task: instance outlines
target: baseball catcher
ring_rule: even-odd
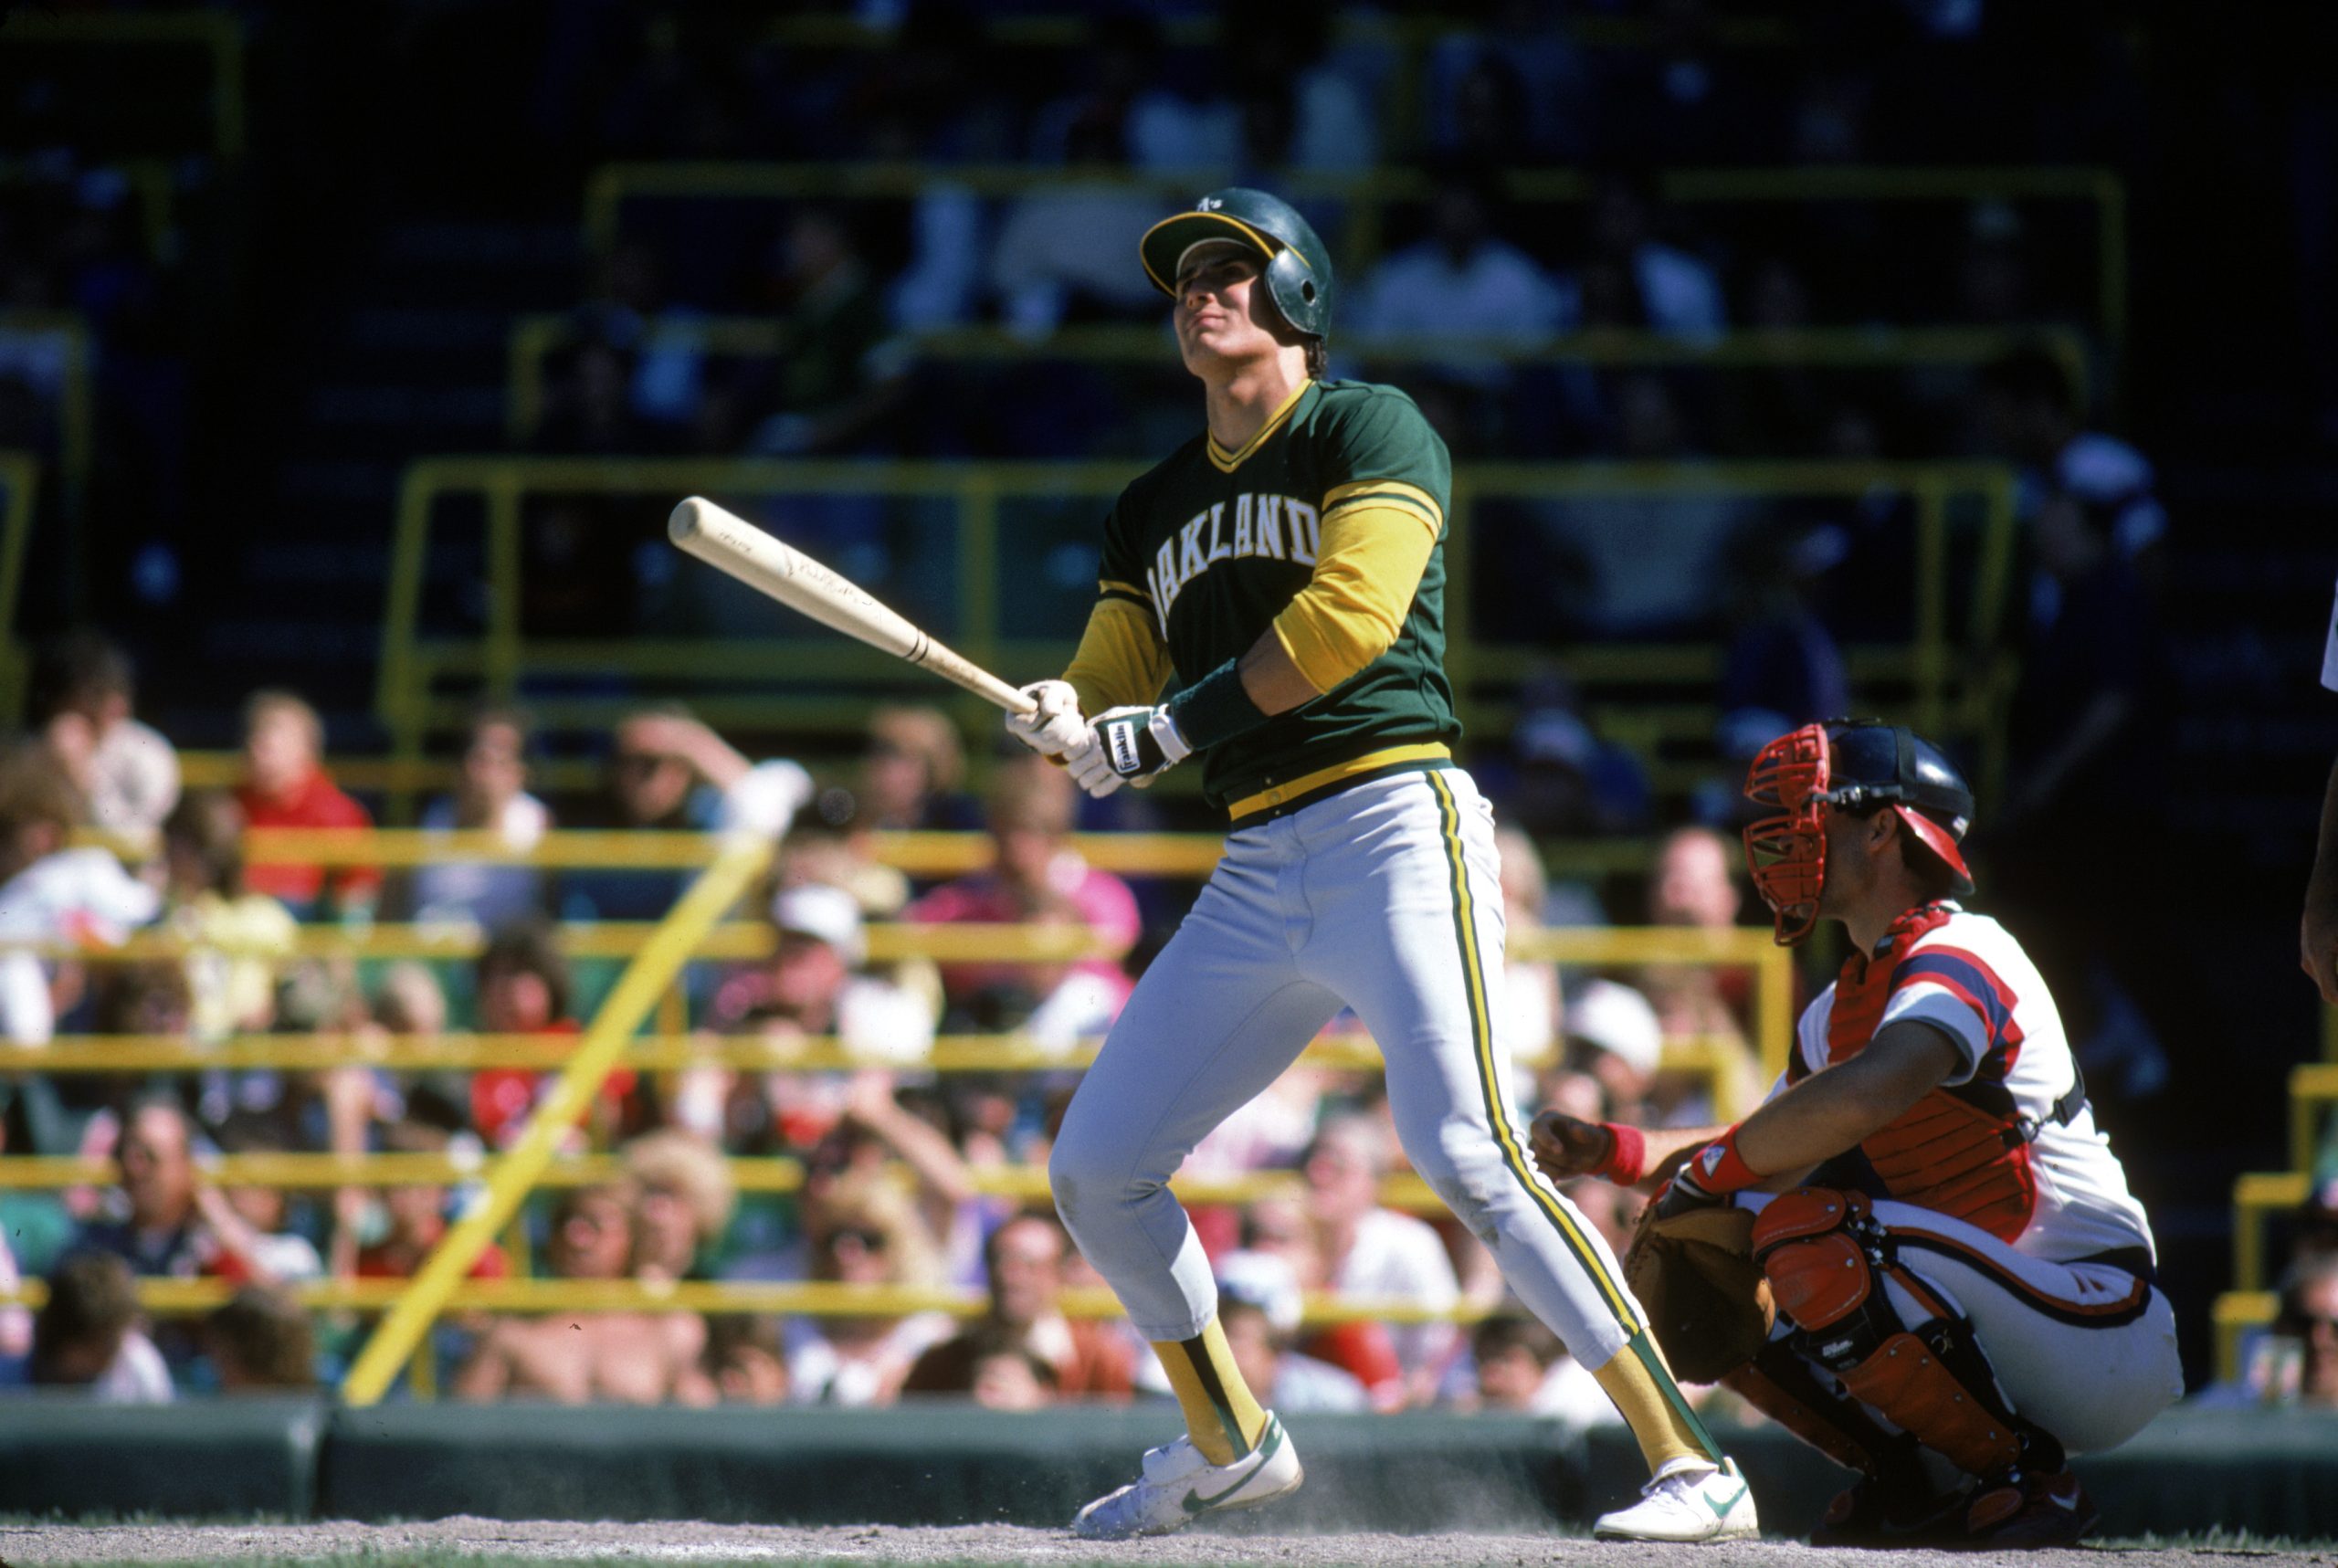
[[[1754,762],[1744,791],[1761,815],[1743,831],[1749,868],[1784,944],[1803,942],[1822,919],[1842,921],[1855,949],[1834,983],[1804,1013],[1786,1069],[1764,1106],[1737,1126],[1657,1133],[1544,1112],[1532,1130],[1538,1162],[1553,1179],[1592,1174],[1641,1185],[1666,1173],[1626,1267],[1682,1375],[1723,1384],[1860,1476],[1813,1536],[1817,1544],[2037,1548],[2077,1542],[2097,1520],[2067,1456],[2123,1443],[2182,1393],[2172,1311],[2157,1287],[2151,1228],[2093,1117],[2053,1003],[2023,950],[2000,924],[1955,902],[1974,889],[1960,844],[1974,815],[1970,790],[1940,750],[1903,728],[1842,721],[1804,727],[1772,742]]]

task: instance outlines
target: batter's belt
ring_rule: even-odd
[[[1227,807],[1232,826],[1251,827],[1297,811],[1355,785],[1400,773],[1426,771],[1451,764],[1450,749],[1441,742],[1393,746],[1364,753],[1233,801]]]

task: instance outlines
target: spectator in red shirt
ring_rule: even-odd
[[[245,780],[236,793],[248,828],[370,828],[374,823],[365,810],[334,784],[321,766],[323,727],[314,709],[301,698],[283,690],[260,690],[248,699],[245,710]],[[346,917],[369,913],[378,899],[383,876],[374,867],[347,867],[331,871],[314,865],[250,865],[244,875],[247,890],[278,898],[303,920],[324,914]]]
[[[550,924],[532,921],[508,925],[495,934],[476,963],[479,1027],[490,1035],[578,1035],[581,1026],[570,1015],[573,981]],[[471,1109],[475,1130],[490,1145],[506,1145],[518,1136],[540,1092],[552,1076],[521,1067],[484,1069],[472,1075]],[[601,1131],[611,1131],[622,1119],[623,1104],[634,1087],[635,1074],[621,1068],[608,1075],[595,1115],[605,1120]]]
[[[1141,918],[1134,894],[1120,878],[1089,866],[1069,842],[1078,795],[1066,772],[1036,755],[1000,765],[987,811],[995,856],[991,868],[944,885],[911,904],[903,913],[907,921],[943,923],[1024,921],[1067,900],[1088,927],[1107,941],[1116,955],[1127,952],[1141,934]],[[996,1011],[995,993],[1022,993],[1030,984],[1030,973],[1021,966],[958,964],[943,967],[944,986],[953,1004],[979,1018]],[[1131,984],[1118,956],[1080,960],[1072,973],[1095,976],[1124,999]]]
[[[448,1228],[446,1188],[438,1184],[419,1183],[385,1187],[380,1199],[387,1227],[380,1239],[362,1247],[353,1247],[353,1234],[335,1251],[336,1274],[361,1279],[405,1279],[413,1276],[442,1239]],[[453,1142],[446,1131],[410,1120],[392,1124],[383,1133],[384,1152],[416,1154],[446,1154]],[[482,1250],[468,1273],[471,1279],[503,1279],[511,1273],[508,1258],[500,1246],[491,1243]]]

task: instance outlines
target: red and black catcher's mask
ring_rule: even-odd
[[[1833,810],[1862,816],[1892,809],[1919,845],[1950,871],[1955,894],[1970,894],[1974,886],[1959,844],[1973,819],[1974,801],[1970,788],[1939,749],[1907,729],[1860,720],[1808,724],[1772,742],[1757,755],[1749,771],[1744,794],[1757,806],[1769,809],[1743,830],[1747,863],[1754,886],[1774,912],[1775,939],[1782,946],[1798,943],[1815,929],[1826,873],[1826,824]]]

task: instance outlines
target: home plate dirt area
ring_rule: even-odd
[[[1773,1564],[1836,1568],[1970,1568],[1971,1557],[1932,1552],[1820,1552],[1789,1540],[1701,1546],[1616,1545],[1554,1534],[1279,1534],[1258,1528],[1116,1543],[1080,1542],[1064,1531],[1001,1525],[931,1528],[851,1526],[817,1528],[677,1523],[516,1522],[460,1517],[419,1523],[153,1524],[0,1524],[0,1564],[191,1563],[344,1563],[385,1568],[405,1565],[584,1563],[941,1564],[1152,1565],[1171,1568],[1258,1564],[1276,1568],[1516,1568],[1627,1563],[1652,1568],[1766,1568]],[[2193,1544],[2113,1541],[2081,1549],[2028,1554],[2036,1568],[2101,1568],[2114,1555],[2121,1568],[2168,1568],[2194,1564],[2237,1568],[2235,1559],[2278,1557],[2287,1563],[2338,1563],[2338,1550],[2239,1538]]]

